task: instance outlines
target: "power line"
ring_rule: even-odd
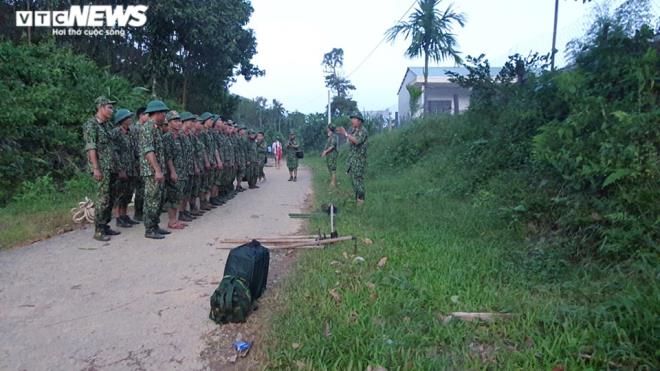
[[[364,64],[382,44],[387,38],[387,34],[386,34],[358,65],[357,67],[350,72],[347,76],[347,78],[354,74],[355,72],[361,68]],[[417,0],[414,0],[410,6],[401,17],[397,20],[396,24],[400,23],[403,19],[417,3]]]

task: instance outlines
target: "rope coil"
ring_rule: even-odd
[[[72,217],[73,222],[77,224],[86,222],[89,223],[94,223],[95,217],[95,210],[93,201],[86,197],[84,201],[79,202],[79,206],[71,209]]]

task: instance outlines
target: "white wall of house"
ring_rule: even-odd
[[[407,86],[415,81],[417,77],[409,68],[405,75],[398,94],[398,113],[399,123],[407,121],[411,119],[410,104],[410,95],[406,87]]]

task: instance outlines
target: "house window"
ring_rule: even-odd
[[[452,110],[452,101],[450,100],[432,100],[428,102],[429,110],[429,112],[433,114],[442,113],[446,113],[451,114]]]

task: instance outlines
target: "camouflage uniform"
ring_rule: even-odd
[[[194,170],[196,158],[193,145],[191,139],[191,135],[186,133],[182,131],[179,137],[181,143],[181,147],[184,159],[185,167],[185,172],[181,174],[178,174],[180,179],[185,178],[186,182],[184,190],[184,197],[188,197],[191,196],[193,179],[194,175]]]
[[[299,149],[293,148],[289,148],[290,145],[295,146],[297,147],[298,145],[295,140],[296,139],[290,139],[287,145],[286,150],[286,156],[287,168],[291,171],[292,171],[298,168],[298,159],[296,156],[296,151]]]
[[[367,161],[368,135],[367,130],[363,127],[351,130],[351,134],[357,141],[357,145],[349,141],[350,147],[350,151],[348,159],[348,169],[347,171],[350,175],[356,198],[363,200],[365,195],[364,179],[364,175],[366,171]]]
[[[195,133],[190,136],[191,142],[194,149],[194,155],[199,171],[199,175],[195,175],[193,178],[193,183],[192,187],[191,192],[192,197],[198,197],[202,190],[202,181],[205,171],[205,163],[204,156],[205,148],[199,134]]]
[[[258,158],[259,160],[258,146],[255,140],[248,139],[247,144],[248,142],[248,156],[250,163],[248,167],[248,182],[249,186],[255,186],[259,175],[259,169]]]
[[[165,151],[168,155],[168,159],[172,160],[177,176],[177,181],[175,184],[169,177],[166,181],[166,200],[165,207],[169,209],[173,208],[176,209],[179,205],[185,196],[185,190],[187,189],[188,167],[184,153],[183,139],[181,134],[173,134],[171,131],[163,135],[163,140]]]
[[[113,137],[115,141],[115,146],[117,153],[117,173],[124,171],[128,179],[116,179],[115,194],[115,206],[124,207],[130,203],[134,188],[135,182],[138,172],[136,166],[137,162],[133,149],[132,136],[130,130],[126,131],[120,126],[113,129]]]
[[[224,155],[223,159],[224,167],[223,178],[224,178],[222,190],[225,195],[229,193],[233,190],[233,183],[236,176],[236,156],[232,139],[229,135],[225,134],[221,134],[224,140],[223,144],[224,144],[221,148]]]
[[[144,181],[140,173],[140,132],[143,126],[143,125],[138,122],[131,124],[129,134],[130,134],[132,151],[135,157],[136,173],[134,180],[134,188],[135,192],[134,205],[134,212],[135,216],[142,217],[143,213],[144,197]]]
[[[258,157],[258,177],[265,178],[264,167],[267,160],[267,147],[264,139],[262,141],[257,143],[259,156]]]
[[[206,151],[209,161],[211,167],[207,173],[205,179],[205,183],[204,192],[210,192],[211,188],[215,184],[215,180],[218,173],[216,168],[217,162],[215,154],[217,145],[215,140],[211,131],[205,129],[202,133]]]
[[[112,209],[115,199],[115,195],[112,188],[116,181],[116,151],[111,122],[109,121],[99,123],[95,117],[92,117],[83,124],[83,135],[85,143],[85,151],[96,150],[99,169],[104,178],[97,183],[97,192],[94,200],[95,208],[95,224],[98,229],[104,228],[111,221],[112,215]],[[88,163],[90,173],[93,173],[92,162]]]
[[[161,129],[151,119],[145,123],[140,132],[141,175],[145,185],[144,214],[144,222],[146,230],[157,228],[160,221],[160,215],[162,207],[162,195],[164,191],[164,184],[156,181],[154,172],[147,160],[146,156],[149,152],[153,152],[164,176],[167,178],[167,166],[165,160],[165,153]]]
[[[215,180],[213,184],[217,186],[221,190],[223,183],[225,160],[226,162],[225,155],[225,148],[224,139],[223,135],[216,130],[211,131],[211,136],[215,144],[218,154],[223,165],[223,169],[219,170],[216,169],[216,173]]]
[[[326,155],[326,162],[328,170],[332,172],[336,171],[337,165],[338,150],[337,145],[337,138],[334,133],[328,137],[327,143],[325,149],[326,150],[333,148],[333,151]]]
[[[237,182],[237,186],[239,186],[246,174],[246,161],[247,163],[246,154],[246,144],[243,138],[237,135],[236,139],[237,167],[236,178]]]

